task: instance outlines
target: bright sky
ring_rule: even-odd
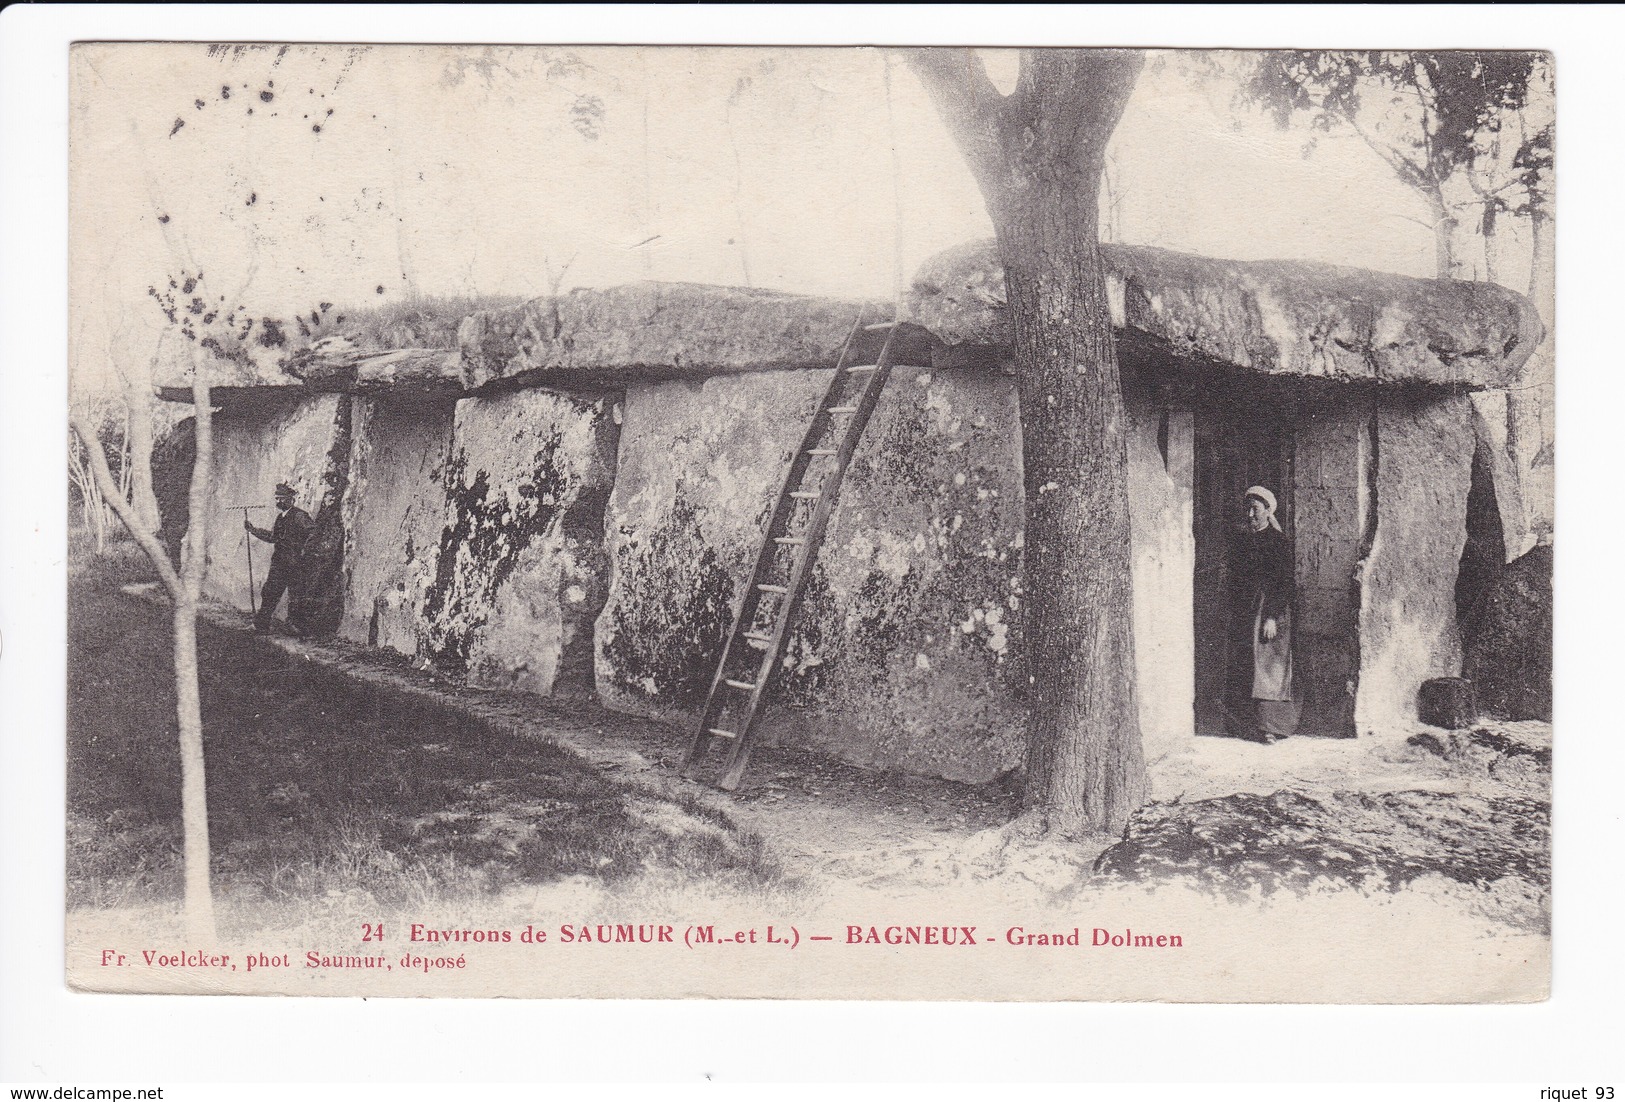
[[[145,288],[181,266],[202,268],[217,294],[246,288],[242,300],[259,312],[284,314],[324,300],[354,306],[408,294],[546,294],[563,268],[563,288],[651,279],[751,285],[812,293],[887,297],[938,249],[992,232],[974,183],[908,67],[872,49],[583,48],[572,66],[559,49],[381,46],[364,49],[308,46],[211,56],[206,46],[146,44],[76,47],[72,128],[72,263],[74,362],[88,382],[109,358],[148,355],[161,326]],[[1227,87],[1200,82],[1175,54],[1148,63],[1113,143],[1119,240],[1223,257],[1309,259],[1430,276],[1433,244],[1417,199],[1357,139],[1332,137],[1305,159],[1302,133],[1282,133],[1258,116],[1233,112]],[[1015,75],[1013,53],[984,51],[994,80],[1007,87]],[[602,102],[593,139],[573,126],[584,96]]]

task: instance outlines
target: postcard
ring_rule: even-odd
[[[1551,986],[1554,59],[1542,51],[1432,51],[347,45],[81,42],[72,53],[66,979],[79,991],[381,996],[1391,1003],[1538,1002]]]

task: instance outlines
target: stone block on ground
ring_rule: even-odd
[[[1478,718],[1472,682],[1462,678],[1449,677],[1429,679],[1420,685],[1418,707],[1420,721],[1431,726],[1454,730],[1468,727]]]

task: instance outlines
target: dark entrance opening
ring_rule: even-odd
[[[1294,534],[1294,442],[1296,414],[1291,401],[1262,392],[1223,396],[1211,395],[1195,410],[1195,478],[1193,509],[1195,572],[1193,595],[1195,659],[1195,727],[1197,735],[1226,735],[1223,705],[1229,668],[1229,544],[1244,521],[1242,498],[1247,487],[1261,484],[1277,496],[1277,517],[1289,538]],[[1301,644],[1294,640],[1294,662]]]

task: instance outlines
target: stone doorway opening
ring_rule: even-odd
[[[1198,735],[1223,736],[1227,734],[1223,712],[1229,678],[1250,676],[1248,670],[1231,670],[1232,648],[1227,645],[1231,629],[1229,548],[1244,522],[1242,499],[1246,488],[1259,484],[1274,492],[1278,505],[1276,515],[1290,540],[1295,531],[1294,455],[1296,412],[1291,402],[1265,393],[1243,393],[1205,400],[1195,411],[1195,440],[1193,514],[1195,573],[1193,591],[1195,682],[1195,730]],[[1302,645],[1294,640],[1294,659]]]

